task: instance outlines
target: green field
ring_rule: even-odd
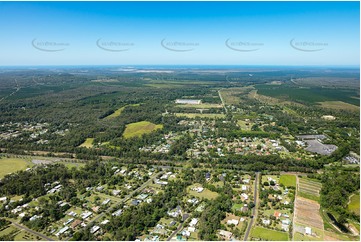
[[[191,190],[191,188],[198,186],[200,186],[200,184],[196,184],[194,185],[190,185],[192,186],[188,187],[188,193],[193,196],[200,198],[210,199],[214,199],[214,198],[218,197],[219,194],[215,192],[213,192],[205,188],[204,189],[201,193],[199,193],[196,191]]]
[[[354,212],[358,215],[360,215],[360,194],[353,194],[350,198],[350,203],[348,205],[348,209],[353,212]]]
[[[218,108],[222,108],[224,107],[220,104],[208,103],[202,103],[200,104],[195,105],[193,104],[177,104],[176,107],[185,108],[190,108],[203,109]]]
[[[331,101],[340,101],[354,105],[359,106],[359,100],[354,98],[359,96],[356,89],[336,89],[317,87],[309,87],[305,88],[299,86],[291,85],[271,86],[269,85],[256,85],[259,95],[263,95],[276,98],[287,101],[293,101],[310,104],[316,104],[320,102]]]
[[[4,158],[0,159],[0,179],[9,173],[12,173],[21,170],[25,170],[28,166],[28,162],[22,159],[16,158]]]
[[[280,178],[280,184],[282,184],[287,187],[296,187],[296,176],[294,175],[281,175]]]
[[[124,130],[123,137],[126,138],[138,137],[144,134],[147,134],[158,129],[162,129],[164,125],[160,124],[157,125],[147,121],[140,121],[142,122],[133,123],[126,125],[126,129]]]
[[[332,109],[340,110],[340,109],[352,111],[359,111],[360,109],[361,108],[355,105],[340,101],[326,101],[317,103],[321,105],[321,107]]]
[[[297,195],[308,199],[310,199],[319,202],[320,198],[320,192],[322,185],[321,183],[310,179],[304,178],[299,178],[298,191]]]
[[[132,105],[127,105],[120,108],[114,111],[115,112],[111,114],[104,118],[105,119],[110,119],[120,116],[124,109],[128,106],[138,106],[141,104],[130,104]]]
[[[263,240],[280,241],[287,241],[288,239],[288,234],[284,232],[277,231],[268,229],[261,227],[254,227],[251,231],[251,237],[255,238],[259,238]]]
[[[78,147],[92,148],[93,146],[93,144],[94,138],[88,138]]]
[[[223,114],[212,114],[206,113],[202,114],[198,113],[176,113],[175,115],[179,117],[196,118],[196,117],[205,118],[212,118],[210,119],[217,118],[225,118],[225,115]]]

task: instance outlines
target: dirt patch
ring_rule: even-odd
[[[296,200],[295,201],[295,215],[294,213],[295,221],[296,223],[300,223],[308,226],[318,228],[323,230],[323,222],[322,218],[319,213],[320,205],[315,201],[314,201],[304,198],[297,196]]]

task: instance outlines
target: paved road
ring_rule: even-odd
[[[188,214],[188,218],[187,216],[186,220],[183,221],[172,234],[168,237],[167,241],[169,241],[183,228],[184,224],[192,215],[193,214]]]
[[[248,237],[253,225],[254,221],[256,221],[258,205],[258,190],[259,178],[260,174],[261,173],[257,172],[254,186],[254,203],[255,205],[252,210],[252,215],[253,217],[251,218],[247,228],[246,233],[245,231],[244,241],[247,241]]]
[[[18,228],[26,231],[42,238],[48,241],[54,241],[54,239],[48,237],[38,232],[32,230],[15,222],[12,222],[13,225]]]
[[[162,173],[163,172],[158,172],[158,173],[154,175],[139,187],[127,195],[120,201],[114,204],[110,207],[106,210],[108,211],[103,212],[94,218],[89,222],[89,224],[97,221],[101,218],[108,212],[112,211],[113,208],[125,202],[129,199],[137,192],[142,190],[152,182],[152,180]]]
[[[149,179],[139,187],[133,191],[129,194],[125,196],[122,200],[116,203],[111,206],[105,211],[95,217],[89,221],[88,225],[85,228],[85,229],[90,227],[88,226],[98,221],[106,215],[106,213],[112,211],[114,208],[122,203],[126,202],[129,199],[137,192],[144,189],[147,186],[152,182],[152,180],[162,173],[163,172],[158,172]],[[69,237],[66,241],[70,240],[73,237]]]

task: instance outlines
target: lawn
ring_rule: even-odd
[[[4,158],[0,159],[0,179],[9,173],[12,173],[20,170],[24,170],[28,167],[28,163],[24,159],[14,158]]]
[[[296,187],[296,176],[294,175],[281,175],[280,178],[280,184],[282,184],[286,186],[287,187]]]
[[[204,114],[196,113],[175,113],[175,115],[179,117],[196,118],[196,117],[203,118],[225,118],[225,115],[223,114],[213,113],[215,114],[211,113],[202,113]]]
[[[198,191],[194,191],[190,188],[201,186],[200,184],[196,184],[188,187],[188,193],[193,196],[200,198],[211,199],[216,199],[214,198],[218,197],[218,193],[214,192],[211,191],[205,188],[204,189],[201,193],[196,192]]]
[[[160,124],[157,125],[147,121],[140,121],[142,122],[133,123],[126,125],[126,128],[123,134],[123,137],[126,138],[138,137],[144,134],[147,134],[158,129],[162,129],[164,125]]]
[[[78,147],[92,148],[93,146],[93,144],[94,138],[88,138]]]
[[[254,227],[251,232],[251,237],[255,238],[259,238],[264,240],[279,241],[287,241],[288,239],[288,234],[284,232],[277,231],[264,228],[260,227]]]
[[[243,204],[233,204],[232,209],[234,211],[241,209],[243,206]]]
[[[353,194],[350,198],[350,203],[348,205],[348,209],[353,212],[354,212],[358,215],[360,215],[360,194]]]

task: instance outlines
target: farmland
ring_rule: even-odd
[[[320,102],[331,101],[340,101],[354,105],[359,106],[359,100],[352,97],[358,96],[357,91],[350,89],[336,89],[313,87],[303,87],[288,85],[275,86],[265,85],[256,85],[256,90],[257,88],[259,94],[263,95],[277,98],[285,100],[289,100],[297,102],[312,104],[316,104]]]
[[[319,203],[311,200],[300,197],[296,197],[295,204],[295,223],[303,224],[304,225],[321,229],[323,229],[323,220],[320,214],[319,213],[320,207]]]
[[[1,166],[0,173],[0,179],[9,173],[12,173],[21,170],[25,170],[29,165],[30,164],[26,161],[22,159],[16,158],[0,158],[0,168]]]
[[[260,227],[254,227],[251,232],[251,236],[252,238],[256,238],[264,240],[275,241],[285,241],[289,240],[288,235],[287,233],[273,230],[268,229]]]
[[[313,200],[318,201],[319,201],[319,199],[321,187],[322,186],[320,182],[319,182],[304,178],[299,178],[298,193],[299,196]]]
[[[214,119],[221,118],[225,118],[225,114],[207,113],[176,113],[174,114],[179,117],[196,118],[207,118]]]
[[[282,184],[287,187],[296,187],[296,179],[295,175],[286,175],[284,174],[280,176],[280,184]]]
[[[137,137],[141,136],[141,135],[150,133],[158,129],[162,129],[164,125],[160,124],[157,125],[147,121],[140,121],[142,122],[132,123],[127,125],[125,130],[123,134],[124,138],[128,138]]]

